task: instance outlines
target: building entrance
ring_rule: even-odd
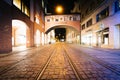
[[[26,36],[27,32],[27,26],[25,22],[18,20],[12,20],[12,46],[14,47],[25,46],[26,48],[27,44],[27,34]]]

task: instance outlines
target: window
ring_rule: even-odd
[[[30,7],[30,1],[28,0],[13,0],[13,4],[24,13],[28,16],[30,16],[30,9],[29,11]]]
[[[103,30],[103,44],[104,44],[108,45],[109,43],[109,28],[107,28]]]
[[[55,21],[59,21],[59,19],[55,19]]]
[[[87,27],[91,26],[92,24],[92,19],[91,19],[87,21]]]
[[[13,0],[13,4],[19,9],[21,10],[21,0]]]
[[[69,19],[71,21],[74,19],[70,16]]]
[[[76,21],[76,17],[73,17],[73,21]]]
[[[118,0],[115,2],[115,12],[119,11],[120,9],[120,1]]]
[[[104,9],[104,10],[97,14],[96,19],[97,22],[107,17],[108,15],[109,17],[109,8],[108,7]]]
[[[50,19],[47,19],[47,22],[50,22]]]
[[[81,28],[81,30],[85,29],[85,24],[83,24]]]

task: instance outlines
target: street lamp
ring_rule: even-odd
[[[56,10],[57,13],[62,13],[63,11],[63,7],[60,5],[58,5],[55,10]]]

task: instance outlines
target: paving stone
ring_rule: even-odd
[[[92,49],[88,49],[78,48],[78,50],[72,49],[66,46],[67,50],[69,53],[69,55],[77,69],[78,73],[79,71],[80,76],[86,80],[120,80],[120,76],[116,74],[110,70],[103,66],[104,64],[115,69],[116,71],[120,73],[120,56],[115,55],[117,54],[106,53],[101,51],[97,51]],[[2,58],[2,60],[0,57],[0,69],[4,69],[3,67],[4,67],[9,64],[12,64],[18,61],[17,65],[11,68],[4,73],[1,73],[0,78],[0,80],[34,80],[38,74],[42,69],[43,64],[44,65],[48,58],[50,54],[48,51],[43,51],[45,50],[39,51],[37,52],[39,53],[35,53],[35,50],[24,54],[27,54],[23,56],[21,52],[20,55],[16,54]],[[61,47],[59,46],[61,45],[55,47],[57,50],[55,54],[52,58],[50,63],[48,64],[47,68],[41,77],[41,80],[77,80],[75,74],[74,76],[74,72],[71,67],[71,66],[66,58],[66,57],[64,54],[63,47]],[[97,59],[99,63],[98,63],[95,61],[93,61]],[[101,66],[102,61],[105,62]],[[29,56],[32,56],[26,59],[25,58]],[[48,50],[48,48],[45,49]],[[81,52],[82,50],[82,54]],[[88,55],[90,56],[87,56]],[[90,57],[91,56],[93,57]],[[3,70],[0,70],[1,71]]]

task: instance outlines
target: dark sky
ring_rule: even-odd
[[[47,7],[48,13],[56,14],[55,11],[55,7],[58,5],[62,5],[64,9],[64,13],[62,14],[69,14],[73,8],[74,6],[74,2],[77,0],[47,0]]]

